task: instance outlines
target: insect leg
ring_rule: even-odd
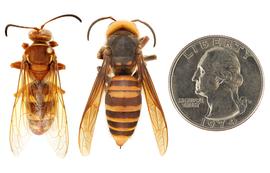
[[[97,54],[97,58],[99,59],[103,59],[103,53],[106,48],[107,47],[101,47]]]
[[[146,45],[149,40],[149,37],[147,36],[140,38],[139,42],[140,48],[142,48]]]
[[[147,61],[156,60],[157,58],[157,56],[155,55],[146,55],[148,56],[144,56],[144,60]]]
[[[58,43],[54,41],[50,41],[49,44],[51,47],[55,47],[58,46]]]
[[[10,65],[12,68],[21,69],[22,67],[22,62],[20,61],[16,61],[18,62],[15,62]]]
[[[23,43],[22,45],[23,49],[25,49],[29,47],[29,44],[27,43]]]
[[[65,65],[61,63],[57,63],[57,66],[58,70],[62,70],[65,69]]]

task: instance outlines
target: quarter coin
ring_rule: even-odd
[[[172,100],[177,109],[187,121],[196,126],[208,130],[225,130],[233,128],[246,121],[253,113],[257,107],[262,96],[263,84],[263,76],[260,64],[255,54],[244,44],[236,39],[225,36],[214,36],[201,37],[187,45],[176,57],[171,68],[169,78],[169,88]]]

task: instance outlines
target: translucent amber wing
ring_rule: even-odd
[[[142,81],[143,86],[147,104],[154,132],[159,149],[161,155],[165,154],[166,150],[167,150],[168,140],[168,133],[167,126],[163,111],[156,92],[151,78],[146,67],[142,56],[140,56],[138,61],[138,70],[141,75]]]
[[[31,134],[28,123],[27,116],[29,113],[27,109],[26,108],[26,102],[29,95],[27,87],[31,80],[29,73],[27,64],[24,64],[24,69],[21,69],[18,84],[17,91],[15,95],[15,100],[13,108],[11,120],[9,137],[11,149],[14,154],[17,155],[21,152],[25,144],[28,140],[28,139]]]
[[[63,98],[64,91],[61,89],[61,85],[60,81],[59,72],[57,68],[57,63],[56,61],[52,63],[50,70],[45,79],[46,83],[49,84],[49,98],[47,99],[53,99],[55,104],[54,104],[52,116],[54,117],[54,120],[50,128],[46,134],[48,135],[50,143],[58,156],[63,157],[66,155],[68,149],[69,141],[68,125],[65,106]]]
[[[105,84],[105,78],[108,71],[109,65],[109,60],[105,58],[102,65],[101,69],[99,71],[92,89],[86,106],[83,115],[80,126],[79,133],[79,139],[78,139],[80,151],[82,155],[86,155],[90,153],[91,143],[92,139],[96,120],[100,104],[101,99]]]

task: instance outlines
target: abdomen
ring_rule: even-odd
[[[35,81],[31,83],[30,83],[27,89],[29,93],[28,94],[28,98],[26,104],[26,109],[27,107],[28,111],[27,119],[28,117],[29,126],[32,132],[37,135],[40,135],[46,132],[50,127],[54,119],[55,115],[55,102],[54,97],[53,97],[51,92],[52,90],[51,86],[44,82],[40,81]]]
[[[137,124],[139,118],[141,106],[141,87],[138,81],[135,77],[126,75],[117,76],[113,77],[110,83],[107,91],[105,100],[106,108],[106,114],[109,127],[111,133],[115,140],[117,144],[121,147],[133,133]]]

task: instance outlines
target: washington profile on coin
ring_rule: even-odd
[[[197,39],[186,46],[177,56],[172,66],[169,79],[170,93],[173,101],[176,107],[179,111],[188,121],[197,126],[209,130],[225,130],[235,127],[248,119],[252,114],[256,108],[260,100],[262,94],[263,84],[263,79],[260,65],[255,55],[246,45],[235,39],[224,36],[208,36]]]

